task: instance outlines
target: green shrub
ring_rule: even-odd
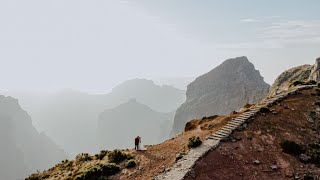
[[[105,156],[110,152],[106,150],[101,150],[100,153],[95,155],[96,159],[103,160]]]
[[[128,161],[125,165],[126,168],[132,168],[136,166],[136,164],[135,160],[132,159]]]
[[[76,162],[84,162],[93,160],[93,159],[90,155],[86,153],[82,153],[82,154],[77,155],[75,159],[76,159]]]
[[[261,113],[267,113],[272,111],[267,107],[261,107],[260,110]]]
[[[108,152],[108,157],[110,162],[115,163],[117,164],[122,162],[127,159],[128,159],[128,155],[125,153],[124,153],[120,150],[115,150],[113,151],[109,153]]]
[[[282,148],[284,153],[295,155],[299,155],[305,152],[305,151],[302,145],[300,145],[293,141],[286,140],[284,141],[280,144]]]
[[[82,172],[75,177],[75,180],[90,180],[103,179],[107,179],[106,177],[113,175],[119,172],[120,171],[120,167],[113,163],[108,163],[106,164],[98,164],[92,167],[91,167],[85,171]]]
[[[309,145],[308,152],[307,150],[307,155],[311,157],[311,162],[316,163],[314,164],[320,165],[320,145],[319,143],[316,143]]]
[[[308,173],[304,175],[303,180],[315,180],[315,176],[313,175],[314,174]]]
[[[192,136],[194,137],[189,138],[188,147],[191,148],[195,148],[201,145],[202,143],[202,142],[199,137],[198,137]]]

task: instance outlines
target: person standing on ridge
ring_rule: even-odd
[[[139,151],[137,150],[139,150],[139,145],[141,141],[139,136],[138,135],[135,139],[135,150]]]

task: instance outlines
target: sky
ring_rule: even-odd
[[[20,0],[0,0],[0,91],[41,91],[50,92],[65,89],[73,89],[91,93],[102,93],[110,91],[112,87],[126,80],[135,78],[162,79],[196,77],[209,71],[227,59],[239,56],[247,56],[260,72],[267,82],[271,84],[279,74],[285,70],[298,65],[314,63],[315,59],[320,56],[320,1],[316,0],[303,1],[299,0],[243,0],[239,1],[229,0],[160,0]]]

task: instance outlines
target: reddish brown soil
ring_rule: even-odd
[[[135,168],[130,170],[125,169],[119,174],[111,178],[114,179],[124,179],[147,180],[151,179],[155,176],[166,169],[172,166],[175,161],[177,153],[181,153],[189,151],[187,145],[190,137],[195,136],[199,136],[203,140],[208,136],[219,129],[235,116],[239,116],[236,113],[235,115],[225,116],[221,116],[214,119],[198,120],[193,120],[190,126],[191,129],[184,133],[172,139],[166,141],[160,144],[148,147],[146,151],[136,152],[138,151],[131,150],[131,152],[135,157],[139,165]],[[209,125],[213,126],[212,130],[207,130]]]
[[[248,125],[247,129],[241,132],[237,131],[232,134],[233,137],[241,137],[242,139],[236,142],[229,142],[221,143],[217,150],[211,151],[201,160],[197,162],[193,170],[193,175],[186,178],[187,180],[196,179],[202,180],[223,179],[264,179],[268,180],[273,179],[293,179],[295,173],[299,173],[299,177],[303,179],[303,175],[309,172],[320,177],[320,168],[312,164],[304,164],[299,161],[297,157],[283,153],[280,144],[283,140],[290,140],[305,144],[311,143],[320,138],[320,133],[319,122],[311,123],[307,121],[307,117],[310,112],[315,110],[314,102],[316,102],[316,96],[310,94],[315,90],[303,90],[302,94],[289,96],[278,105],[274,105],[271,109],[275,109],[278,114],[267,113],[265,116],[259,115]],[[278,165],[278,170],[272,171],[270,166],[274,164]],[[262,164],[256,165],[252,162],[258,159]]]

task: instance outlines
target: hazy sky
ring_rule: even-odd
[[[210,70],[226,59],[237,56],[247,56],[261,72],[268,83],[272,82],[278,74],[286,69],[300,64],[313,63],[320,53],[320,0],[303,0],[243,0],[239,1],[231,0],[204,0],[200,1],[192,0],[107,0],[101,1],[89,0],[0,0],[0,90],[21,90],[54,91],[61,89],[69,88],[96,93],[104,92],[123,81],[137,77],[155,79],[173,77],[191,77],[200,75]]]

